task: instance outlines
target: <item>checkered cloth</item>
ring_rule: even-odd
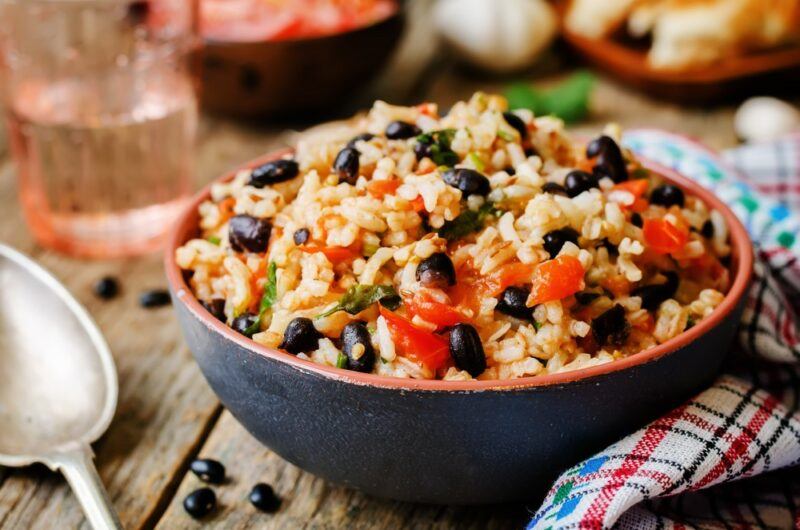
[[[757,247],[754,277],[738,336],[724,373],[710,388],[672,412],[563,473],[555,483],[529,525],[528,529],[607,528],[639,529],[800,528],[800,442],[800,259],[800,134],[773,143],[747,146],[726,152],[720,157],[688,138],[653,130],[629,132],[624,142],[636,152],[691,177],[720,196],[743,221]]]

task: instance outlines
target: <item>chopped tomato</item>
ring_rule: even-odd
[[[480,281],[481,285],[481,290],[488,296],[494,297],[500,294],[509,286],[530,283],[533,272],[533,268],[529,265],[518,262],[514,262],[503,266],[491,273]]]
[[[385,195],[389,195],[393,194],[401,184],[400,179],[392,179],[390,180],[372,180],[367,185],[367,191],[376,198],[382,199]]]
[[[643,198],[637,198],[632,205],[628,206],[627,208],[632,211],[638,213],[642,213],[646,211],[649,206],[649,201]]]
[[[551,301],[562,299],[575,293],[582,289],[584,285],[584,276],[585,272],[579,260],[575,256],[563,255],[542,263],[535,268],[533,276],[533,283],[531,291],[531,298],[528,305],[535,305]]]
[[[232,197],[227,197],[218,203],[218,208],[223,221],[227,221],[231,217],[233,216],[233,212],[236,201],[236,199]]]
[[[361,253],[359,251],[349,247],[322,247],[314,245],[303,245],[299,247],[303,252],[310,253],[316,253],[320,252],[324,254],[332,264],[336,264],[346,262],[361,257]]]
[[[614,295],[619,297],[626,296],[630,293],[631,284],[622,274],[617,274],[608,277],[601,281],[601,285],[613,293]]]
[[[643,228],[645,241],[650,249],[659,254],[668,254],[676,252],[682,249],[688,241],[689,237],[688,229],[682,226],[676,226],[665,219],[656,218],[658,219],[645,219]]]
[[[423,293],[417,293],[412,295],[403,294],[403,300],[406,308],[410,314],[418,316],[424,320],[433,324],[440,328],[454,325],[463,322],[467,320],[461,311],[449,305],[433,300],[430,296]]]
[[[642,197],[647,190],[648,186],[648,179],[636,179],[622,182],[614,185],[613,189],[626,191],[632,194],[636,198]]]
[[[416,327],[408,320],[390,311],[384,307],[380,306],[380,313],[385,319],[393,341],[400,353],[414,361],[422,364],[434,371],[445,366],[450,359],[449,346],[448,342],[445,338],[425,330]]]
[[[417,212],[421,212],[421,211],[425,210],[425,205],[422,196],[418,196],[413,200],[411,201],[412,209]]]
[[[633,327],[648,333],[651,333],[655,327],[655,323],[654,318],[649,312],[646,317],[640,322],[633,324]]]
[[[416,109],[417,108],[421,114],[437,118],[437,108],[436,104],[432,103],[424,103],[417,105]]]

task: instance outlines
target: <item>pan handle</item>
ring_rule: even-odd
[[[93,453],[88,444],[77,449],[54,455],[49,459],[50,467],[63,473],[82,507],[85,517],[94,530],[119,530],[123,528],[98,474],[93,461]]]

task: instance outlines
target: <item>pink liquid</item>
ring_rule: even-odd
[[[42,244],[70,254],[91,257],[112,257],[138,254],[159,249],[164,236],[192,192],[194,144],[197,116],[195,97],[187,81],[173,81],[160,85],[149,85],[138,91],[104,91],[127,100],[106,100],[87,82],[30,83],[18,90],[8,112],[11,147],[19,168],[20,195],[24,211],[34,235]]]

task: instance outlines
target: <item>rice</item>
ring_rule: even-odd
[[[433,103],[407,108],[378,102],[368,114],[328,133],[317,131],[300,139],[293,157],[237,173],[231,181],[212,185],[211,199],[200,205],[199,236],[176,250],[177,265],[191,273],[190,286],[204,305],[218,298],[225,302],[225,323],[263,345],[281,348],[321,364],[387,376],[464,381],[518,378],[574,370],[612,362],[669,340],[708,316],[720,305],[728,288],[729,231],[722,214],[642,167],[632,154],[618,146],[619,128],[607,127],[608,137],[593,141],[589,156],[586,145],[569,139],[560,120],[520,111],[508,114],[505,99],[479,92],[441,117]],[[310,318],[311,341],[288,336],[293,322]],[[345,148],[357,151],[347,164],[336,162]],[[236,234],[229,220],[235,215],[239,221]]]

